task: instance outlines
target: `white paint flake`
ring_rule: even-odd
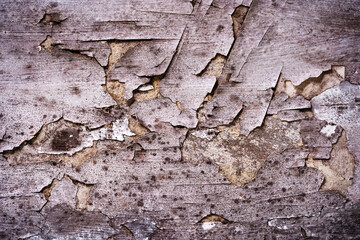
[[[205,222],[202,224],[202,228],[207,231],[208,230],[213,229],[211,228],[215,227],[216,223],[214,222]]]
[[[132,136],[136,135],[132,132],[131,131],[129,127],[129,123],[128,119],[123,119],[125,120],[116,120],[113,124],[112,126],[113,134],[112,138],[115,140],[122,141],[124,141],[124,135],[128,136]]]
[[[212,129],[205,129],[207,130],[202,130],[196,131],[192,133],[191,134],[199,138],[201,138],[209,140],[213,139],[219,131]]]
[[[320,132],[326,136],[329,137],[334,134],[336,129],[336,125],[332,125],[328,124],[322,128]]]
[[[139,91],[147,91],[152,90],[155,88],[150,84],[146,85],[144,85],[138,88]]]

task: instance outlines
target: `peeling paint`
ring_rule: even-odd
[[[248,137],[240,136],[238,137],[231,134],[231,128],[223,130],[214,138],[207,138],[203,140],[193,137],[188,137],[185,142],[182,151],[184,160],[195,163],[210,161],[218,165],[222,174],[233,183],[237,185],[242,185],[249,182],[255,178],[257,172],[270,154],[276,152],[280,152],[288,148],[295,148],[301,144],[300,131],[298,123],[289,124],[282,122],[275,118],[268,118],[263,128],[260,128],[251,133]]]
[[[70,1],[19,1],[2,0],[0,4],[0,154],[0,239],[125,239],[299,239],[304,238],[359,239],[360,193],[360,131],[359,50],[358,46],[360,6],[353,1],[345,1],[339,4],[332,0],[304,1],[269,0],[180,0],[109,0],[103,3],[90,0],[85,5]]]
[[[326,137],[330,137],[334,134],[336,129],[336,125],[332,125],[328,124],[326,125],[322,128],[320,132],[326,136]]]
[[[333,147],[330,160],[313,160],[311,156],[306,160],[306,165],[309,167],[317,168],[324,174],[325,178],[320,190],[324,191],[329,190],[336,190],[346,195],[349,187],[352,183],[352,180],[354,176],[354,166],[355,168],[354,156],[350,153],[346,144],[346,136],[345,132],[343,132],[337,143]]]
[[[332,66],[331,70],[325,71],[317,77],[308,78],[299,85],[295,86],[289,80],[281,79],[279,84],[276,90],[278,92],[284,92],[291,97],[296,97],[294,96],[300,95],[309,100],[318,95],[326,90],[338,85],[345,80],[345,66]]]

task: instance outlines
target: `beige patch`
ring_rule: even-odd
[[[82,210],[87,208],[88,200],[89,199],[92,187],[92,186],[87,185],[80,183],[78,183],[78,190],[76,196],[76,208],[81,209],[83,209]]]
[[[218,215],[212,214],[210,215],[209,215],[201,219],[200,222],[204,223],[205,222],[215,222],[228,223],[229,221],[222,217]]]
[[[304,81],[298,86],[293,85],[291,81],[283,79],[284,78],[280,77],[279,82],[275,91],[276,94],[281,92],[285,92],[289,97],[294,97],[298,95],[302,95],[305,98],[309,100],[323,92],[328,89],[340,84],[344,80],[345,74],[345,67],[341,66],[334,66],[328,71],[324,72],[318,77],[310,78]]]
[[[153,89],[148,91],[142,92],[138,92],[134,94],[134,97],[135,101],[142,101],[149,100],[161,97],[161,96],[159,88],[160,78],[156,77],[152,80],[152,83]]]
[[[107,68],[105,69],[106,77],[106,85],[105,83],[106,90],[112,97],[117,103],[121,105],[126,103],[126,101],[124,97],[125,87],[125,83],[120,82],[116,80],[113,80],[109,79],[108,74],[110,71],[115,65],[126,53],[128,51],[133,48],[141,42],[114,42],[109,44],[111,51],[111,53],[109,57],[108,64]]]
[[[330,160],[313,160],[310,154],[306,162],[306,166],[315,168],[322,172],[325,178],[323,184],[320,189],[321,191],[330,190],[336,190],[340,192],[345,195],[349,186],[351,185],[354,172],[355,164],[354,157],[348,150],[346,143],[346,135],[344,131],[338,141],[333,147]]]
[[[204,72],[200,75],[205,76],[213,76],[217,77],[221,75],[223,68],[225,65],[226,61],[226,57],[222,55],[218,54],[210,61],[210,62],[206,68],[205,72]]]
[[[150,130],[148,129],[140,123],[137,119],[130,117],[129,120],[129,127],[131,131],[137,135],[132,138],[136,138],[135,139],[146,134],[150,132]]]
[[[180,102],[178,101],[176,101],[176,104],[179,110],[182,111],[182,107]]]
[[[284,122],[273,117],[267,117],[263,126],[250,133],[248,137],[241,135],[237,135],[232,127],[224,127],[218,130],[222,131],[216,137],[211,140],[202,139],[190,134],[186,140],[182,149],[182,153],[184,161],[192,162],[195,164],[202,162],[211,162],[217,164],[220,168],[219,172],[225,176],[228,180],[237,185],[241,185],[249,182],[255,178],[258,171],[270,154],[279,153],[284,150],[290,148],[296,148],[301,142],[299,123],[292,123]]]
[[[120,61],[120,60],[126,53],[128,51],[133,48],[141,42],[137,42],[133,41],[135,42],[115,42],[108,44],[110,45],[111,53],[109,57],[107,72],[107,73],[113,68],[116,63]]]
[[[51,36],[47,36],[45,40],[38,46],[39,50],[40,51],[44,50],[51,51],[52,45],[52,38]]]
[[[71,163],[72,167],[76,168],[77,167],[81,165],[83,163],[95,157],[98,151],[97,146],[97,141],[93,141],[93,146],[85,148],[83,150],[76,153],[72,156],[71,157],[66,154],[63,155],[59,158],[65,163]]]
[[[282,92],[286,93],[289,97],[294,97],[298,95],[297,92],[296,86],[292,84],[292,82],[283,78],[282,74],[280,74],[279,80],[275,90],[274,96],[275,95]]]
[[[48,201],[51,195],[51,192],[52,190],[59,181],[58,179],[54,179],[51,183],[51,184],[43,188],[41,192],[44,194],[46,200]]]
[[[242,25],[245,19],[247,13],[249,9],[248,7],[244,6],[240,6],[236,8],[232,15],[233,25],[233,29],[235,38],[237,37],[240,31]]]
[[[116,80],[107,80],[106,83],[106,89],[107,91],[116,102],[121,105],[126,103],[126,101],[124,97],[125,87],[125,83],[120,82]]]

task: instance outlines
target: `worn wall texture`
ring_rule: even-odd
[[[55,0],[1,0],[0,5],[0,211],[0,239],[48,239],[360,239],[360,0],[105,0],[69,1]]]

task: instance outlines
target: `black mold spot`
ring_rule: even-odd
[[[68,129],[61,130],[56,132],[51,144],[52,149],[56,151],[67,151],[76,147],[80,145],[81,144],[81,140],[79,135],[79,131],[76,129],[66,128]]]
[[[141,200],[137,202],[137,206],[141,207],[144,206],[143,200]]]
[[[71,93],[75,95],[80,95],[81,94],[81,90],[77,87],[72,87],[71,89]]]
[[[219,25],[216,30],[217,32],[221,32],[224,28],[224,26],[220,25]]]

